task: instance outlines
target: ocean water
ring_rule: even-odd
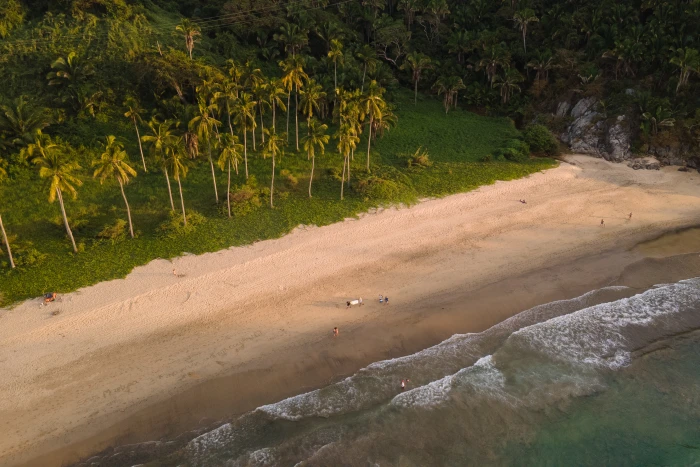
[[[657,286],[638,295],[623,287],[602,289],[575,299],[550,303],[523,312],[482,333],[457,335],[433,347],[406,357],[374,363],[344,380],[321,389],[259,408],[193,440],[171,460],[185,466],[388,466],[589,465],[593,466],[700,465],[700,278]],[[401,379],[411,379],[405,391],[400,388]]]

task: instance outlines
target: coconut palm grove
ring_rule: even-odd
[[[284,235],[300,225],[325,225],[380,206],[407,204],[533,173],[553,166],[560,149],[557,139],[571,118],[556,113],[559,102],[572,97],[596,97],[600,118],[613,120],[624,114],[632,123],[632,153],[645,156],[651,147],[684,148],[683,155],[700,152],[700,1],[694,0],[237,0],[1,0],[0,5],[0,225],[0,305],[53,291],[66,292],[103,280],[125,276],[133,268],[154,259],[201,253]]]

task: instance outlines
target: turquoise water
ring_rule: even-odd
[[[258,409],[197,438],[168,462],[197,466],[347,465],[351,466],[578,465],[585,466],[700,465],[700,330],[700,278],[656,287],[637,296],[623,287],[603,289],[572,300],[551,303],[526,311],[480,334],[457,335],[434,347],[406,357],[376,363],[335,384]],[[407,390],[400,390],[400,380],[410,378]]]

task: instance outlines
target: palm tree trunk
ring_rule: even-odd
[[[364,87],[366,74],[367,69],[367,65],[365,62],[363,70],[363,75],[361,87],[361,93],[365,92],[364,91]],[[337,86],[336,87],[337,89]]]
[[[367,164],[366,168],[368,173],[370,172],[370,149],[371,145],[372,133],[373,118],[371,115],[370,118],[368,130],[368,137],[367,158]]]
[[[348,157],[344,155],[344,162],[342,175],[341,182],[341,194],[340,199],[343,200],[344,198],[344,192],[345,176],[346,164],[348,161]]]
[[[78,252],[74,237],[69,225],[65,209],[64,202],[62,197],[62,193],[60,189],[56,188],[57,193],[62,214],[66,231],[71,241],[74,253]]]
[[[130,207],[127,198],[125,194],[123,185],[122,181],[118,177],[118,181],[120,186],[121,193],[123,197],[125,204],[126,207],[129,226],[130,235],[133,240],[134,236],[132,221],[130,211]]]
[[[232,128],[231,115],[229,111],[228,114],[228,124],[231,136],[234,137],[235,137],[233,127]]]
[[[187,226],[186,213],[185,211],[184,200],[181,184],[180,178],[178,176],[177,180],[179,188],[180,197],[181,201],[181,207],[182,209],[184,226]]]
[[[265,142],[264,129],[264,122],[262,109],[262,105],[260,105],[260,111],[261,131],[261,136],[262,144],[266,143]]]
[[[167,169],[163,169],[165,175],[168,189],[169,198],[171,206],[171,210],[174,211],[174,205],[171,187],[169,179],[169,175]]]
[[[309,187],[309,196],[311,199],[312,195],[311,190],[314,173],[315,165],[315,155],[311,157],[312,162],[312,166],[310,178]]]
[[[246,180],[248,180],[248,174],[247,153],[247,130],[245,126],[244,127],[243,135],[244,137],[244,158],[245,164]]]
[[[252,135],[253,151],[257,150],[256,149],[256,139],[255,128],[254,125],[251,131]],[[252,115],[252,123],[255,123],[254,115]]]
[[[286,128],[287,136],[287,144],[289,141],[289,133],[290,115],[291,105],[290,107],[291,101],[291,87],[288,93],[287,113],[286,111],[287,117],[287,124]]]
[[[526,30],[527,29],[523,28],[523,41],[524,51],[526,54]]]
[[[213,163],[212,156],[211,141],[208,141],[208,157],[210,164],[212,175],[215,194],[216,203],[218,204],[219,202],[218,192],[215,174],[215,171]]]
[[[137,136],[137,141],[138,141],[140,153],[142,160],[144,170],[147,174],[147,169],[141,141],[140,135],[138,127],[136,123],[136,121],[134,121],[135,128]]]
[[[11,250],[7,235],[6,234],[2,220],[1,215],[0,217],[0,230],[2,233],[4,244],[5,244],[10,263],[12,269],[16,268],[15,267]]]
[[[231,178],[231,162],[229,159],[228,166],[228,174],[227,195],[227,199],[228,217],[231,218],[230,194]]]
[[[274,208],[273,201],[274,186],[275,168],[275,156],[273,152],[272,157],[272,172],[271,185],[270,204],[271,208]]]
[[[334,61],[334,89],[337,90],[337,63],[338,62]]]
[[[272,115],[273,123],[272,121],[273,128],[273,132],[276,132],[276,104],[274,100],[273,99],[272,108]]]
[[[298,86],[295,90],[295,126],[296,148],[297,153],[299,150],[299,139],[298,112]]]
[[[417,103],[417,94],[418,82],[418,78],[414,83],[414,105],[418,104]]]

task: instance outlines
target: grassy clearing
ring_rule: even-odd
[[[126,189],[138,238],[114,241],[97,239],[100,231],[126,215],[117,185],[101,185],[91,178],[90,159],[95,153],[87,150],[80,156],[84,182],[76,201],[67,200],[66,205],[81,252],[73,256],[61,223],[58,204],[48,204],[46,187],[33,168],[14,172],[10,181],[0,186],[0,196],[3,218],[9,234],[16,238],[13,248],[18,254],[35,249],[43,258],[31,265],[11,271],[6,263],[0,267],[0,297],[5,305],[50,291],[68,292],[100,281],[123,277],[136,267],[156,258],[171,258],[186,252],[197,254],[282,236],[300,224],[328,225],[382,204],[411,203],[422,197],[441,196],[471,189],[500,180],[514,179],[553,166],[554,160],[534,159],[524,163],[502,162],[476,162],[485,155],[492,153],[519,134],[507,120],[481,117],[459,110],[445,115],[439,102],[427,99],[414,106],[405,95],[399,98],[399,125],[373,144],[371,177],[365,173],[366,139],[361,142],[352,165],[352,182],[344,201],[339,201],[340,183],[332,173],[342,168],[342,157],[337,154],[332,140],[325,155],[317,157],[313,199],[307,197],[309,162],[304,154],[287,153],[281,160],[276,178],[275,209],[269,209],[269,200],[262,191],[269,183],[272,165],[257,154],[249,154],[249,169],[258,181],[261,206],[254,206],[247,214],[228,219],[214,200],[209,164],[200,160],[183,182],[186,207],[205,216],[204,222],[189,233],[166,237],[157,229],[168,217],[169,210],[165,178],[158,172],[140,173]],[[92,131],[95,141],[108,133],[118,134],[126,144],[135,167],[139,157],[130,127],[115,118],[115,123],[63,129],[63,137],[85,141],[85,133]],[[431,166],[408,166],[406,156],[414,153],[421,145],[429,151]],[[220,197],[225,201],[225,175],[216,168]],[[232,182],[238,186],[244,183],[243,172]],[[279,170],[287,169],[291,176],[281,176]]]

